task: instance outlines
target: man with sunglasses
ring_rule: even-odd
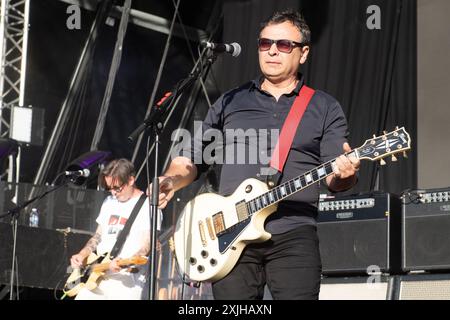
[[[90,239],[81,251],[71,257],[71,268],[79,268],[84,265],[89,255],[95,252],[100,255],[110,252],[115,244],[118,237],[136,204],[143,193],[135,184],[135,171],[134,166],[128,159],[117,159],[112,161],[99,173],[99,185],[111,193],[104,201],[97,219],[98,226],[94,236]],[[146,199],[136,217],[121,250],[111,262],[107,273],[94,290],[82,289],[75,298],[79,300],[140,300],[145,284],[145,274],[146,266],[138,265],[135,269],[127,270],[118,265],[119,259],[148,256],[150,247],[150,228],[148,199]]]
[[[274,299],[318,299],[321,274],[321,263],[316,226],[319,187],[317,183],[279,202],[277,210],[267,218],[264,228],[273,236],[265,242],[248,244],[233,269],[223,278],[212,284],[214,298],[219,299],[263,299],[265,283],[269,288]],[[304,84],[304,78],[297,70],[306,62],[310,49],[310,30],[302,16],[297,12],[289,10],[274,15],[262,24],[258,40],[258,56],[262,77],[224,94],[210,109],[203,124],[203,133],[212,127],[224,132],[230,129],[255,130],[264,129],[281,129],[293,104]],[[341,155],[351,150],[347,142],[347,122],[341,106],[333,97],[317,89],[312,97],[298,126],[282,174],[281,183],[294,178],[330,160],[337,158],[332,174],[326,178],[327,187],[333,191],[343,191],[356,184],[356,174],[360,162],[354,158]],[[160,206],[164,207],[176,191],[189,184],[205,169],[205,165],[196,163],[197,153],[201,153],[210,140],[204,139],[201,150],[191,149],[190,157],[175,157],[160,181]],[[229,163],[225,161],[221,170],[219,193],[228,197],[245,179],[261,177],[262,163],[246,164]],[[225,145],[249,144],[244,139],[226,140]],[[274,150],[273,144],[268,150],[258,150],[258,154],[265,152],[272,154]]]

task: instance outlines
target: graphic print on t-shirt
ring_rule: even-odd
[[[124,227],[127,221],[127,219],[123,217],[121,217],[117,215],[111,215],[109,219],[108,226],[108,233],[109,235],[118,234]]]

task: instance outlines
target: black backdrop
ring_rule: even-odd
[[[288,7],[301,9],[312,29],[312,50],[309,61],[303,69],[308,85],[332,94],[340,101],[349,120],[350,141],[353,146],[359,146],[372,135],[404,125],[413,139],[413,150],[407,159],[380,169],[380,189],[391,192],[396,192],[415,187],[417,178],[416,127],[416,0],[302,0],[197,1],[193,3],[181,0],[181,15],[185,24],[205,30],[211,23],[211,13],[215,4],[219,3],[223,16],[212,21],[221,28],[214,38],[226,42],[239,42],[244,50],[239,58],[220,56],[208,78],[207,87],[214,101],[218,94],[258,76],[256,41],[260,21],[266,18],[275,10],[281,10]],[[65,26],[68,15],[65,11],[68,5],[57,0],[31,1],[29,57],[26,91],[26,104],[46,109],[45,139],[48,140],[56,120],[56,116],[67,92],[71,76],[95,14],[82,9],[82,30],[68,30]],[[125,40],[121,67],[116,81],[100,149],[112,151],[114,157],[131,157],[133,146],[126,142],[126,137],[143,119],[151,93],[167,35],[130,25]],[[106,27],[97,46],[85,99],[72,117],[46,181],[50,181],[72,159],[89,150],[106,84],[118,25],[117,20],[115,27]],[[175,82],[186,76],[192,67],[192,59],[185,40],[174,37],[157,97],[172,87]],[[27,147],[23,152],[21,181],[29,182],[33,180],[43,151],[43,147]],[[173,3],[169,1],[136,1],[133,5],[170,20],[173,14]],[[350,192],[369,191],[374,185],[375,165],[364,162],[358,186]],[[365,11],[369,5],[378,5],[381,10],[381,30],[369,30],[365,24],[369,15]],[[192,119],[201,119],[208,107],[202,99],[198,103]],[[163,142],[161,156],[166,154],[168,144]],[[142,150],[138,164],[144,159]],[[172,126],[176,126],[178,118],[173,120]]]
[[[224,2],[224,28],[223,37],[225,42],[240,42],[243,47],[243,53],[236,59],[227,56],[215,68],[216,82],[221,91],[235,86],[249,79],[257,77],[259,70],[256,47],[256,40],[259,28],[259,22],[267,18],[273,11],[288,8],[301,9],[312,31],[312,50],[305,66],[301,71],[305,74],[307,83],[314,88],[323,90],[336,97],[343,107],[349,123],[351,145],[357,147],[374,134],[380,134],[384,130],[390,131],[397,126],[404,126],[411,136],[413,143],[409,158],[383,167],[379,171],[380,175],[379,189],[389,192],[399,193],[408,188],[414,188],[417,182],[416,123],[417,106],[416,89],[417,76],[416,47],[416,0],[344,0],[296,1],[292,0],[266,1],[251,0],[245,1],[230,1]],[[348,193],[371,191],[375,186],[376,165],[363,161],[359,184]],[[381,30],[368,30],[366,22],[370,15],[365,12],[370,5],[378,5],[381,13]]]

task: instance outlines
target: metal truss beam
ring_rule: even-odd
[[[24,98],[26,69],[27,51],[29,12],[29,0],[1,0],[0,27],[0,138],[8,137],[11,122],[10,115],[12,106],[24,106]]]
[[[133,9],[131,8],[129,22],[142,27],[165,34],[169,34],[171,21],[164,18],[141,11]],[[187,26],[184,26],[185,31],[189,40],[199,42],[207,39],[208,35],[206,31]],[[92,11],[96,11],[97,5],[103,0],[59,0],[59,1],[80,6],[81,8]],[[185,38],[182,25],[176,23],[173,30],[173,35],[181,38]],[[114,6],[111,14],[111,18],[120,19],[122,12],[122,7],[118,6]]]

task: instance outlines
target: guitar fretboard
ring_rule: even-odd
[[[333,159],[297,177],[285,182],[265,193],[251,200],[246,203],[247,209],[249,216],[286,198],[295,193],[304,189],[333,174],[333,169],[336,159]],[[355,149],[345,155],[359,157],[357,149]]]

